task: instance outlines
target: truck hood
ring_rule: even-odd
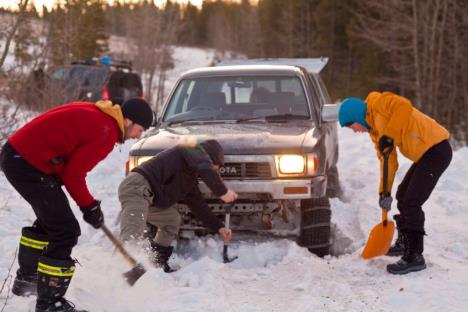
[[[165,128],[155,129],[133,146],[130,151],[130,156],[150,156],[160,152],[163,150],[179,144],[188,145],[193,145],[202,140],[213,139],[217,140],[222,146],[226,155],[254,155],[284,153],[299,153],[310,152],[310,150],[304,150],[304,145],[309,149],[316,145],[317,140],[315,134],[316,128],[309,122],[300,124],[288,122],[279,124],[257,123],[229,124],[203,124],[174,126]]]

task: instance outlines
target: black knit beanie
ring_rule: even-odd
[[[153,120],[153,112],[149,104],[145,100],[138,98],[134,98],[126,101],[122,106],[122,111],[124,118],[126,118],[137,124],[141,125],[145,130],[149,128],[152,124]]]
[[[205,140],[207,141],[202,141],[199,145],[205,150],[210,157],[214,165],[223,165],[224,163],[224,153],[223,149],[219,143],[215,140]]]

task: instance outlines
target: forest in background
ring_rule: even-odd
[[[21,70],[15,70],[15,74],[2,70],[5,57],[0,57],[0,70],[13,81],[24,79],[32,69],[42,66],[49,68],[78,59],[102,56],[109,53],[109,36],[122,36],[132,52],[131,57],[136,71],[146,77],[145,92],[149,92],[164,79],[165,72],[172,67],[171,47],[178,45],[217,49],[220,58],[227,56],[255,58],[280,57],[302,58],[311,57],[329,57],[329,63],[323,73],[333,99],[337,100],[352,96],[363,98],[372,90],[392,91],[410,98],[415,106],[447,126],[459,142],[465,142],[468,134],[468,64],[464,56],[468,54],[468,0],[310,0],[204,1],[201,7],[182,5],[168,1],[164,7],[157,7],[150,1],[128,4],[117,3],[111,6],[100,0],[78,0],[58,1],[59,6],[39,16],[27,0],[18,0],[19,9],[16,13],[2,12],[11,17],[11,22],[0,30],[0,39],[14,42],[15,61]],[[148,96],[160,104],[164,94],[157,92]],[[129,57],[129,55],[115,55],[115,57]],[[33,45],[42,49],[30,49]],[[3,45],[0,53],[5,54]]]

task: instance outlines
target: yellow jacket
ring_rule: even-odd
[[[449,138],[449,132],[442,126],[433,119],[413,107],[411,102],[407,99],[390,92],[370,92],[366,99],[367,109],[366,121],[370,127],[369,133],[377,151],[377,155],[380,161],[380,184],[379,191],[382,192],[383,168],[383,158],[378,149],[378,141],[381,136],[386,135],[394,140],[394,144],[403,155],[414,162],[418,161],[426,151],[436,144]],[[394,149],[389,158],[387,192],[391,191],[398,165],[396,149]]]

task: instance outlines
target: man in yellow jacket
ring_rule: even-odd
[[[380,163],[380,171],[379,206],[390,211],[392,200],[391,191],[398,165],[396,146],[401,154],[414,162],[396,191],[397,206],[400,214],[394,216],[398,231],[398,238],[387,255],[392,256],[403,256],[397,263],[387,265],[387,271],[393,274],[404,274],[425,269],[426,265],[423,255],[423,238],[425,234],[424,225],[425,217],[422,207],[432,192],[439,178],[449,165],[452,158],[452,150],[448,141],[449,132],[434,120],[413,107],[408,99],[390,92],[370,92],[365,101],[355,98],[348,98],[341,103],[339,111],[339,122],[342,127],[349,127],[355,132],[368,132],[375,146]],[[383,192],[383,153],[389,153],[387,187],[386,193]]]

